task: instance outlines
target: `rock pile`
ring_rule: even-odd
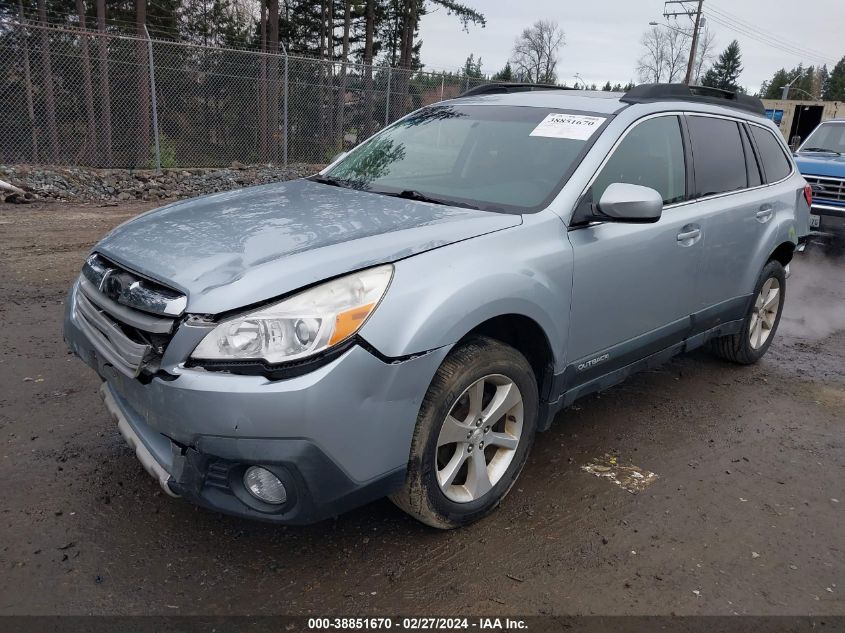
[[[200,169],[163,169],[161,173],[150,170],[94,169],[78,167],[59,167],[16,165],[0,165],[0,179],[24,191],[24,196],[0,188],[0,202],[30,202],[34,200],[51,200],[75,202],[178,199],[254,185],[293,179],[316,173],[322,165],[295,164],[284,167],[272,165],[244,165],[234,162],[230,168]]]

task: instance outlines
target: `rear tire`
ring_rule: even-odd
[[[764,267],[756,284],[751,304],[743,322],[742,330],[736,334],[717,338],[710,342],[710,349],[718,356],[735,363],[746,365],[755,363],[766,353],[774,338],[781,316],[785,297],[786,279],[784,267],[777,261],[771,260]]]
[[[523,355],[513,348],[493,339],[481,336],[459,345],[446,358],[434,376],[422,404],[413,436],[406,480],[402,489],[390,497],[398,507],[427,525],[442,529],[450,529],[467,525],[481,518],[497,507],[510,489],[524,466],[536,433],[538,413],[538,388],[532,368]]]

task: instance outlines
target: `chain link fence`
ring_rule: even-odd
[[[32,22],[0,23],[0,164],[42,164],[112,168],[221,167],[239,163],[322,163],[412,110],[456,95],[489,80],[447,73],[421,72],[214,47],[42,25]]]

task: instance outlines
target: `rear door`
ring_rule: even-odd
[[[661,220],[652,224],[638,224],[603,222],[570,229],[569,236],[574,252],[574,272],[567,359],[566,389],[587,382],[682,340],[696,305],[696,288],[700,274],[704,236],[695,205],[683,204],[687,197],[686,155],[680,117],[673,113],[644,118],[633,124],[611,152],[585,194],[585,200],[598,200],[609,184],[619,182],[651,187],[663,195],[664,209]]]
[[[692,333],[702,332],[722,323],[743,318],[755,283],[762,267],[775,246],[777,218],[779,213],[792,212],[789,197],[784,198],[773,184],[784,179],[791,171],[791,165],[770,131],[766,128],[728,117],[689,113],[686,117],[693,157],[696,202],[707,237],[698,302]],[[761,141],[766,144],[766,152],[761,151]],[[774,145],[775,156],[771,152],[770,144]]]
[[[747,287],[745,271],[754,265],[756,252],[765,234],[765,225],[771,221],[774,210],[768,202],[761,200],[759,187],[762,183],[761,172],[744,123],[739,120],[714,115],[688,114],[686,118],[693,157],[696,203],[707,238],[697,301],[697,311],[701,313],[694,328],[696,332],[711,328],[721,322],[742,318],[746,304],[746,295],[753,290]]]

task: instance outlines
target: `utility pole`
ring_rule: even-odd
[[[703,0],[666,0],[664,4],[664,18],[675,17],[681,15],[685,15],[692,19],[694,23],[690,52],[688,59],[688,65],[684,83],[688,85],[691,83],[694,69],[701,23]],[[668,5],[680,5],[680,10],[674,11],[670,11],[671,7]],[[694,4],[698,6],[693,10],[687,9],[687,4]]]

